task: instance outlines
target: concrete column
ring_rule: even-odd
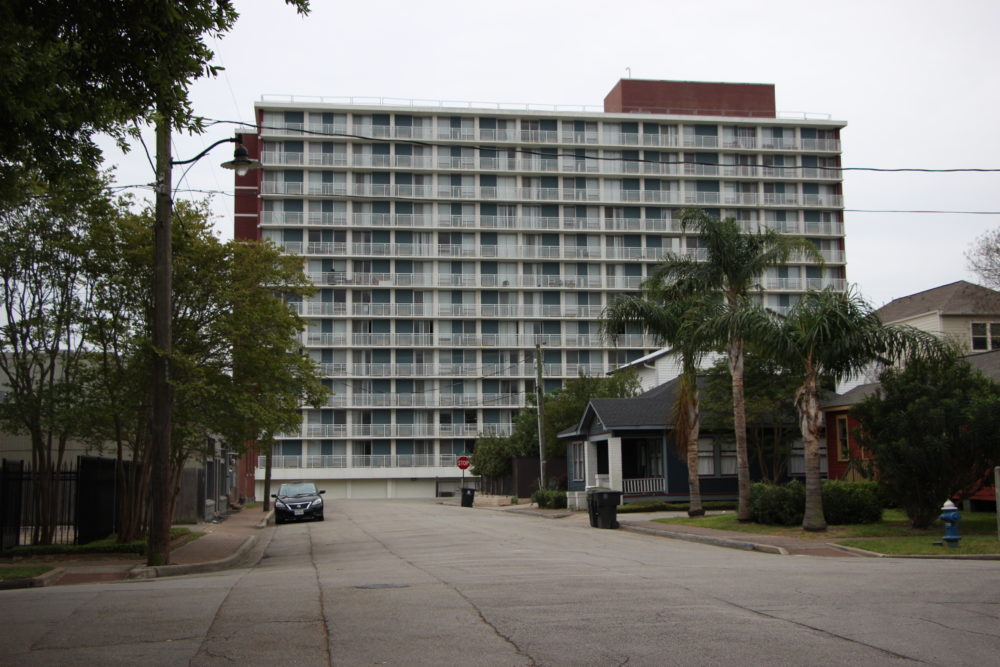
[[[621,437],[608,439],[608,457],[610,485],[611,489],[617,491],[623,491],[622,453],[621,448]]]
[[[591,441],[584,442],[585,487],[591,487],[596,486],[597,464],[597,444]]]

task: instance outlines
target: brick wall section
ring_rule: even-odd
[[[234,229],[234,237],[238,239],[256,240],[260,239],[259,221],[260,201],[259,194],[263,171],[259,169],[250,171],[243,177],[235,176]],[[244,144],[251,159],[260,159],[260,140],[258,135],[248,133],[243,135]]]
[[[749,84],[621,79],[606,97],[604,103],[605,113],[646,113],[771,118],[776,117],[774,84]]]

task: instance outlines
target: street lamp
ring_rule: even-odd
[[[224,143],[235,143],[234,155],[232,160],[220,164],[224,168],[234,170],[238,176],[244,176],[252,170],[262,167],[260,160],[254,160],[249,158],[249,154],[243,143],[243,135],[238,133],[234,137],[222,139],[215,142],[206,148],[200,153],[191,159],[180,161],[172,161],[169,163],[173,166],[195,163],[216,147]]]
[[[171,488],[170,479],[172,415],[173,394],[170,379],[169,359],[172,353],[172,217],[171,184],[173,165],[194,164],[217,146],[226,143],[237,143],[232,160],[220,165],[226,168],[235,170],[240,177],[261,166],[259,161],[250,159],[241,134],[215,142],[191,159],[176,161],[171,159],[170,122],[165,116],[156,122],[156,191],[154,253],[154,294],[152,336],[154,355],[152,382],[152,421],[149,532],[146,564],[153,566],[169,563]]]

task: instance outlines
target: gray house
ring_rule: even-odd
[[[677,455],[673,442],[673,411],[679,380],[674,379],[633,398],[613,398],[591,399],[578,425],[560,433],[559,438],[567,440],[568,502],[573,509],[586,507],[585,495],[587,487],[604,487],[623,492],[624,503],[645,498],[686,502],[689,497],[686,461]],[[733,499],[737,494],[735,445],[731,431],[713,429],[712,425],[702,423],[699,444],[699,467],[702,494],[704,499]]]

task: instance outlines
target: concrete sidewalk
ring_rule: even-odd
[[[665,512],[620,513],[616,516],[622,530],[636,532],[730,548],[783,555],[836,556],[842,557],[877,556],[869,552],[836,545],[818,538],[814,539],[783,537],[733,531],[726,531],[687,525],[657,523],[655,519],[687,516],[686,512]],[[568,510],[539,510],[533,505],[521,506],[509,506],[501,509],[507,511],[545,516],[550,518],[589,524],[589,518],[586,512],[576,512]]]
[[[204,532],[204,535],[172,550],[168,566],[147,567],[142,557],[125,555],[117,556],[85,556],[63,559],[55,557],[30,563],[52,565],[54,569],[35,578],[23,580],[0,582],[0,588],[30,587],[105,582],[128,579],[161,577],[217,571],[231,568],[251,566],[259,560],[274,534],[272,512],[265,515],[259,506],[232,512],[218,523],[201,523],[191,527],[195,531]]]

